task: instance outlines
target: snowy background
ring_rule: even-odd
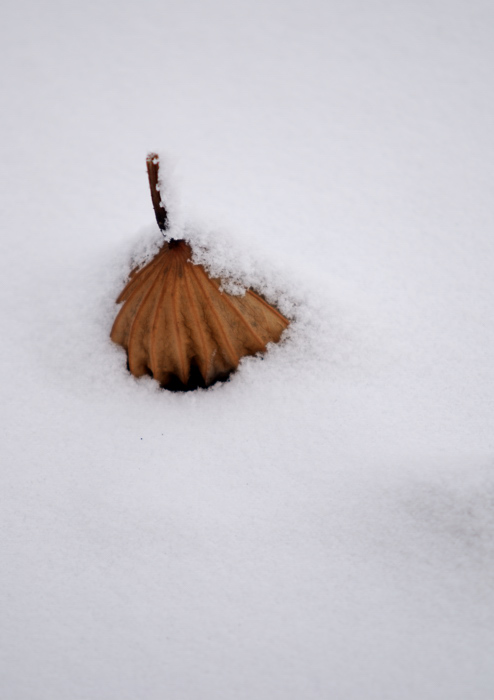
[[[0,530],[1,696],[7,700],[340,700],[490,700],[494,695],[494,133],[494,6],[491,0],[286,0],[158,0],[69,3],[17,0],[4,7],[1,28],[2,373]],[[294,304],[291,335],[263,359],[250,359],[228,384],[186,395],[158,391],[149,378],[137,382],[126,372],[124,354],[107,339],[132,251],[157,239],[144,160],[151,149],[171,153],[178,215],[210,246],[211,263],[271,284]]]

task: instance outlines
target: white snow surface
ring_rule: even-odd
[[[490,700],[494,695],[494,131],[494,6],[491,0],[331,0],[180,0],[65,3],[19,0],[4,6],[1,34],[3,108],[1,115],[2,284],[0,560],[0,695],[7,700],[384,700]],[[124,352],[108,340],[117,296],[134,257],[159,242],[147,182],[144,156],[151,150],[169,154],[173,226],[187,230],[199,259],[236,285],[255,284],[293,319],[286,339],[261,358],[246,359],[230,382],[207,390],[178,395],[160,390],[150,378],[136,380],[126,372]]]

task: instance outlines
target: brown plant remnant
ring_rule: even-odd
[[[154,258],[145,266],[132,272],[129,281],[117,299],[117,303],[123,303],[112,328],[111,339],[127,350],[129,371],[137,377],[147,374],[152,376],[166,389],[185,390],[209,386],[217,381],[225,380],[237,367],[242,357],[265,351],[268,342],[278,342],[289,322],[283,315],[252,290],[247,290],[244,296],[231,295],[220,289],[221,281],[210,277],[202,265],[191,263],[192,249],[185,240],[173,240],[165,243]],[[167,226],[167,214],[157,189],[159,163],[156,154],[151,154],[147,161],[152,197],[158,223],[164,231]]]

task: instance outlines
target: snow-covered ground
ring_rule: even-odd
[[[1,694],[7,700],[490,700],[494,695],[494,120],[494,5],[491,0],[287,0],[155,0],[70,3],[19,0],[4,9],[1,26],[2,80],[1,146],[2,256],[0,570]],[[148,190],[144,157],[152,148],[172,154],[177,219],[186,223],[195,242],[209,243],[209,262],[282,295],[294,318],[288,339],[264,358],[250,359],[227,385],[183,395],[158,391],[150,379],[136,381],[126,372],[123,352],[107,338],[132,251],[159,239]]]

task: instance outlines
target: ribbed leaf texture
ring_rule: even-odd
[[[285,317],[252,290],[247,290],[244,296],[234,296],[220,290],[220,281],[209,277],[203,266],[191,263],[191,247],[184,241],[173,241],[165,244],[154,258],[144,267],[131,273],[129,282],[116,301],[123,303],[112,328],[111,339],[127,349],[129,370],[136,377],[150,373],[165,389],[184,390],[210,386],[216,381],[226,379],[237,367],[242,357],[264,351],[269,342],[278,342],[289,323]]]

